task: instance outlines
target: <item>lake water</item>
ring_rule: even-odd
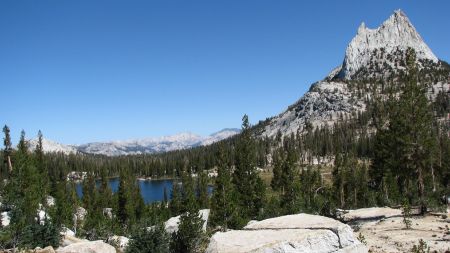
[[[168,189],[167,190],[169,200],[171,196],[172,185],[175,180],[169,179],[165,179],[161,180],[137,180],[140,188],[141,194],[146,204],[151,203],[157,201],[162,201],[164,198],[164,188]],[[119,178],[113,178],[109,180],[109,185],[113,192],[117,192],[119,185]],[[81,198],[83,194],[82,189],[82,184],[77,182],[76,189],[77,195]],[[210,194],[212,191],[212,187],[208,188]],[[97,187],[101,183],[97,180]]]

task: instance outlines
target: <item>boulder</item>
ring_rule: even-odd
[[[46,247],[42,249],[36,249],[35,248],[34,253],[55,253],[55,251],[52,246],[47,246],[49,247]]]
[[[62,227],[60,234],[63,236],[68,236],[75,237],[75,232],[65,227]]]
[[[365,208],[354,210],[340,210],[340,214],[338,216],[345,222],[357,221],[366,220],[376,220],[384,218],[398,217],[402,216],[402,210],[399,209],[395,209],[387,207],[373,207],[371,208]]]
[[[87,210],[82,207],[77,207],[76,212],[74,215],[74,220],[77,221],[84,221],[84,220],[87,215]]]
[[[448,225],[450,220],[441,216],[429,215],[423,216],[415,216],[411,218],[412,224],[411,229],[405,229],[405,225],[403,217],[399,217],[387,218],[382,220],[368,221],[358,223],[359,231],[354,234],[364,236],[365,240],[370,251],[374,253],[395,252],[410,252],[414,245],[419,245],[419,240],[423,240],[428,246],[430,252],[449,252],[450,247],[450,243],[448,231]],[[426,250],[422,252],[428,252]]]
[[[10,217],[8,212],[1,212],[1,222],[2,226],[6,227],[7,226],[9,225],[10,221]]]
[[[88,240],[84,239],[77,238],[77,237],[66,234],[67,235],[63,235],[60,242],[60,246],[64,246],[63,247],[73,244],[83,242],[88,242]]]
[[[173,233],[178,231],[178,226],[180,219],[180,214],[179,216],[173,217],[168,220],[164,223],[165,229],[167,233]],[[200,215],[204,222],[203,227],[203,231],[206,231],[207,224],[210,212],[210,209],[203,209],[199,211]]]
[[[112,208],[103,208],[103,215],[108,218],[111,219],[113,218],[113,212]]]
[[[115,235],[108,238],[107,242],[112,245],[119,249],[122,252],[124,252],[129,243],[129,238],[123,236],[119,236]]]
[[[96,241],[90,241],[74,243],[69,245],[65,247],[59,248],[56,251],[56,253],[116,253],[116,251],[114,247],[100,240]]]
[[[46,198],[46,203],[48,207],[52,207],[55,206],[55,201],[54,197],[50,196],[49,194]]]
[[[316,215],[302,214],[298,214],[279,217],[251,223],[241,230],[233,230],[225,232],[218,232],[213,235],[211,239],[206,252],[211,253],[239,253],[250,252],[255,253],[259,252],[270,253],[318,252],[322,253],[333,252],[360,253],[367,253],[367,248],[356,239],[351,228],[347,225],[333,219]]]

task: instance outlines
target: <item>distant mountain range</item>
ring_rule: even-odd
[[[103,142],[96,142],[79,145],[66,145],[50,140],[43,138],[43,146],[44,152],[61,152],[67,154],[80,152],[79,153],[97,154],[111,156],[141,154],[150,154],[191,148],[194,147],[208,145],[233,136],[239,133],[240,129],[227,128],[207,136],[202,136],[187,132],[174,135],[152,138],[147,138],[131,140]],[[37,143],[37,139],[33,139],[28,142],[31,149],[35,148]]]

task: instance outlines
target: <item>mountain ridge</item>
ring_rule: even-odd
[[[78,145],[67,145],[43,138],[43,146],[44,152],[60,152],[67,154],[84,153],[111,156],[125,155],[148,154],[158,153],[191,148],[193,147],[209,145],[227,138],[231,137],[240,132],[240,130],[235,128],[226,128],[216,132],[215,132],[207,136],[202,136],[189,132],[182,132],[177,134],[157,137],[125,140],[121,140],[102,142],[95,142]],[[28,145],[33,151],[37,144],[37,138],[28,141]]]
[[[323,79],[312,84],[309,89],[300,99],[276,116],[272,117],[256,126],[256,136],[274,137],[280,133],[284,136],[303,132],[308,126],[315,127],[327,124],[331,125],[343,117],[350,116],[354,113],[365,111],[367,106],[366,102],[372,97],[371,89],[378,91],[380,83],[385,83],[387,79],[402,76],[406,70],[404,63],[407,48],[413,48],[416,52],[419,69],[435,70],[448,69],[447,64],[439,60],[425,43],[404,12],[398,9],[376,29],[368,29],[363,22],[359,27],[355,36],[347,46],[343,63],[334,69]],[[450,77],[446,76],[443,80],[434,80],[430,88],[430,96],[434,97],[437,91],[448,91]],[[364,90],[363,94],[357,94],[349,86],[358,81]]]

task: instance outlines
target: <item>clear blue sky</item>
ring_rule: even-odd
[[[364,20],[368,27],[376,27],[391,15],[395,9],[402,8],[435,54],[443,60],[450,61],[450,40],[448,12],[450,8],[450,1],[285,1],[265,0],[181,1],[165,0],[158,1],[72,0],[35,1],[1,0],[0,5],[0,93],[1,100],[0,124],[9,124],[15,142],[21,129],[25,129],[29,137],[34,137],[39,128],[50,139],[69,144],[167,135],[187,131],[205,135],[226,127],[239,127],[242,114],[247,113],[253,123],[280,113],[307,91],[311,83],[320,79],[342,62],[346,46],[355,34],[360,23]]]

